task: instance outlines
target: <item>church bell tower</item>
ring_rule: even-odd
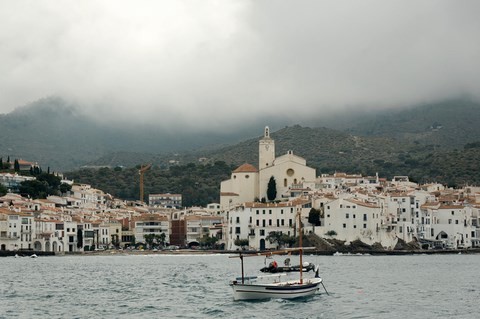
[[[259,142],[259,170],[272,166],[275,159],[275,145],[274,141],[270,136],[270,131],[268,126],[266,126],[264,132],[264,136]]]

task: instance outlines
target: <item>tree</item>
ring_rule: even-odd
[[[111,237],[111,243],[113,247],[118,249],[120,246],[119,235],[117,234],[112,234]]]
[[[30,180],[22,182],[21,181],[19,188],[19,193],[23,196],[29,196],[35,199],[40,198],[46,198],[48,194],[48,183],[37,180]]]
[[[276,199],[277,195],[276,182],[274,177],[272,175],[268,183],[267,192],[267,197],[269,201],[272,201]]]
[[[18,159],[15,159],[14,162],[14,171],[16,172],[20,171],[20,167]]]
[[[162,232],[162,233],[158,235],[157,233],[155,236],[155,238],[157,242],[158,243],[162,246],[166,245],[165,244],[166,238],[166,234]]]
[[[206,248],[213,248],[218,240],[218,238],[217,237],[213,237],[206,235],[201,238],[200,241],[200,246]]]
[[[0,196],[5,196],[3,195],[7,194],[8,191],[6,187],[2,184],[0,184]]]
[[[153,245],[155,238],[155,234],[148,234],[144,235],[145,242],[150,250],[153,246]]]
[[[320,211],[314,208],[311,208],[310,213],[309,211],[308,222],[311,224],[315,226],[321,226],[320,219]]]
[[[235,239],[234,244],[237,246],[241,247],[242,251],[243,250],[246,248],[244,247],[249,245],[249,240],[247,239]]]
[[[273,244],[273,243],[277,242],[279,246],[283,247],[286,246],[290,246],[295,243],[295,237],[284,234],[280,231],[272,231],[267,235],[266,240],[270,240],[268,241]]]
[[[60,190],[61,179],[58,177],[51,174],[40,173],[35,180],[31,180],[22,182],[20,184],[19,190],[20,194],[34,198],[45,198],[50,195],[55,195],[59,194]]]
[[[61,183],[59,187],[59,190],[61,194],[64,194],[71,190],[72,186],[66,183]]]

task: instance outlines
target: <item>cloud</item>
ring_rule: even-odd
[[[480,2],[476,1],[363,1],[209,1],[180,0],[162,1],[20,1],[0,2],[0,75],[0,113],[8,112],[16,107],[49,95],[58,95],[81,104],[87,113],[100,118],[154,122],[161,126],[184,127],[199,129],[234,128],[256,118],[285,116],[300,120],[318,114],[354,108],[386,108],[444,99],[455,95],[468,94],[476,98],[480,97],[480,43],[478,39]]]

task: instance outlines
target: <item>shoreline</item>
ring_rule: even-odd
[[[112,250],[98,251],[76,252],[63,252],[57,253],[53,252],[33,251],[0,251],[0,257],[28,257],[34,254],[39,257],[50,256],[108,256],[131,255],[199,255],[224,254],[239,254],[240,252],[246,255],[265,253],[269,251],[250,251],[246,250],[242,251],[210,250],[178,249],[180,250],[164,250],[160,251],[140,250],[131,251],[127,250]],[[354,256],[373,255],[371,256],[382,255],[398,256],[407,255],[426,255],[449,254],[480,254],[480,248],[472,248],[468,249],[446,250],[373,250],[354,250],[347,252],[315,250],[317,251],[309,251],[307,255],[336,256]]]

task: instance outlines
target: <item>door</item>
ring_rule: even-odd
[[[260,242],[260,249],[261,251],[265,250],[265,239],[261,239]]]

